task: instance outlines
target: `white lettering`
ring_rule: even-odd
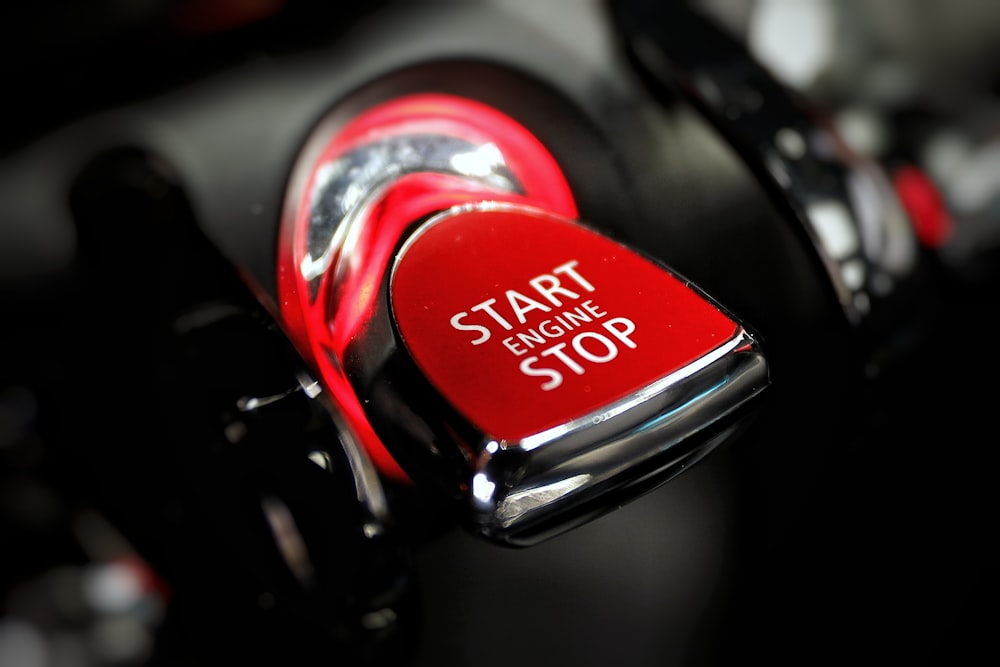
[[[552,312],[551,306],[562,307],[565,300],[581,298],[579,291],[567,288],[566,283],[570,281],[585,291],[592,292],[596,289],[577,269],[578,261],[572,260],[554,268],[550,273],[541,273],[527,282],[545,302],[537,300],[513,289],[504,290],[509,315],[502,314],[503,308],[497,309],[497,298],[490,298],[454,315],[450,320],[452,327],[460,331],[474,331],[480,336],[471,342],[476,346],[491,339],[491,330],[498,324],[503,330],[510,331],[514,328],[514,320],[523,325],[528,323],[528,314],[536,310],[545,313]],[[563,330],[558,336],[571,330],[583,322],[589,322],[595,317],[607,315],[590,301],[586,301],[572,311],[564,311],[565,320],[557,314],[554,318]],[[484,314],[488,319],[475,324],[464,322],[472,314]],[[546,337],[553,337],[551,333],[545,332]]]
[[[559,293],[571,299],[578,299],[580,295],[561,286],[560,280],[554,276],[549,274],[543,274],[534,278],[529,281],[531,285],[538,293],[544,297],[555,306],[559,307],[563,304],[554,294]]]
[[[587,300],[581,304],[581,307],[588,312],[595,318],[600,318],[606,315],[606,311],[601,311],[598,306],[595,306],[591,300]]]
[[[492,308],[492,304],[496,303],[496,298],[491,298],[472,307],[470,310],[475,311],[481,311],[485,312],[506,330],[510,330],[514,327]]]
[[[568,348],[566,342],[561,342],[540,352],[540,356],[531,356],[520,363],[520,371],[526,375],[550,379],[540,387],[547,392],[561,385],[563,381],[563,373],[554,368],[544,368],[534,366],[544,357],[551,357],[558,360],[568,369],[577,375],[584,375],[587,369],[569,353],[569,348],[583,361],[595,364],[606,364],[617,358],[620,350],[614,339],[618,339],[626,348],[635,349],[638,345],[628,337],[637,329],[633,321],[620,317],[606,321],[602,326],[611,334],[612,338],[598,332],[588,331],[577,333],[570,342]],[[519,348],[518,355],[525,351]],[[509,349],[515,349],[508,344]]]
[[[575,259],[553,269],[553,273],[567,275],[571,278],[584,289],[589,292],[595,291],[594,286],[581,276],[574,268],[579,264]]]
[[[604,322],[602,326],[624,344],[631,349],[636,349],[637,345],[628,336],[635,331],[636,327],[633,321],[623,317],[617,317]],[[621,329],[617,328],[620,324]]]
[[[601,334],[594,332],[583,332],[574,337],[572,344],[574,350],[583,358],[594,363],[606,363],[612,360],[617,356],[618,350],[614,342]],[[596,340],[604,347],[604,351],[603,355],[595,354],[584,347],[583,342],[588,339]]]
[[[567,331],[557,324],[553,324],[551,320],[545,320],[539,323],[538,330],[545,336],[551,338],[556,338],[561,336]]]
[[[566,347],[566,343],[560,343],[539,353],[543,356],[555,356],[577,375],[581,375],[585,372],[584,368],[562,351]]]
[[[526,375],[536,377],[547,377],[549,381],[544,383],[540,386],[543,391],[549,391],[561,385],[563,380],[562,374],[553,369],[547,368],[535,368],[531,365],[539,361],[539,357],[533,356],[522,361],[520,365],[521,372]]]
[[[527,350],[520,347],[513,337],[508,337],[503,340],[502,344],[506,347],[516,356],[520,356],[527,353]]]
[[[507,290],[506,293],[509,305],[520,323],[525,325],[526,321],[525,314],[533,310],[541,310],[544,312],[550,312],[551,308],[514,290]],[[523,307],[519,304],[525,304]]]
[[[534,343],[540,344],[545,342],[545,339],[541,333],[534,329],[529,329],[528,331],[517,334],[517,338],[530,349],[534,349]]]
[[[575,312],[565,311],[561,314],[567,319],[568,328],[578,327],[583,323],[588,323],[592,321],[592,318],[582,313],[580,307],[578,307],[573,311]],[[589,300],[585,303],[591,303]]]
[[[460,312],[453,316],[450,321],[453,328],[462,331],[474,331],[479,333],[480,337],[471,341],[473,345],[479,345],[490,339],[491,333],[487,327],[475,324],[464,324],[460,321],[469,315],[467,312]]]

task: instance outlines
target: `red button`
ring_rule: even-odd
[[[476,427],[492,438],[513,442],[597,412],[684,367],[732,339],[739,325],[666,269],[578,223],[530,209],[502,206],[446,213],[431,220],[408,241],[396,260],[390,290],[393,314],[406,349],[437,390]]]

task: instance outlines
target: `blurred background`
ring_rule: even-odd
[[[985,0],[699,0],[692,3],[742,43],[778,80],[816,101],[851,147],[888,165],[918,167],[909,186],[929,216],[945,216],[939,256],[956,278],[955,294],[920,358],[873,390],[871,414],[844,416],[859,429],[838,469],[821,476],[801,512],[809,518],[758,554],[760,570],[728,562],[747,513],[733,480],[740,456],[724,452],[659,491],[596,523],[526,552],[508,552],[444,527],[431,539],[402,534],[386,545],[326,543],[371,522],[359,509],[331,514],[295,527],[288,506],[334,502],[297,460],[275,464],[272,427],[207,408],[224,399],[167,369],[102,378],[101,355],[126,354],[138,366],[149,350],[106,328],[137,325],[95,295],[68,290],[58,269],[73,243],[59,237],[40,255],[23,252],[21,230],[0,227],[0,625],[0,665],[7,667],[214,664],[221,659],[295,660],[295,664],[525,665],[558,664],[732,664],[745,654],[798,664],[862,662],[867,649],[883,661],[911,664],[967,664],[982,653],[993,657],[996,485],[984,460],[997,441],[991,424],[998,364],[990,344],[1000,248],[1000,2]],[[242,68],[326,48],[397,9],[393,0],[349,4],[300,0],[40,0],[5,4],[0,17],[3,109],[0,179],[20,187],[21,158],[46,136],[83,118]],[[166,256],[182,287],[162,297],[180,308],[222,302],[237,319],[220,319],[171,352],[190,369],[207,368],[232,380],[225,397],[290,392],[298,368],[244,295],[227,302],[238,277],[183,256]],[[565,22],[587,39],[607,39],[602,2],[519,1],[482,3],[535,27]],[[274,562],[296,563],[296,534],[330,555],[323,567],[364,581],[328,590],[308,587],[308,569],[272,577]],[[334,427],[297,398],[276,422],[305,434],[292,448],[314,461],[323,460],[317,442]],[[139,190],[161,192],[150,218],[192,218],[169,173],[145,166]],[[184,399],[150,409],[139,397],[144,380],[162,381]],[[96,447],[100,457],[79,456],[104,435],[102,418],[116,419],[134,439]],[[259,353],[229,346],[233,334],[277,351],[251,373],[243,360]],[[215,268],[216,256],[197,233],[176,241]],[[239,515],[249,528],[220,536],[213,513]],[[2,224],[26,218],[13,199],[2,201]],[[390,485],[401,504],[397,524],[421,509]],[[158,441],[160,428],[180,433],[181,454]],[[251,441],[253,454],[235,463],[232,446]],[[207,420],[226,437],[195,437]],[[193,539],[212,546],[201,553],[179,544]],[[255,512],[247,515],[234,499],[243,493]],[[226,286],[207,296],[198,291],[204,282]],[[212,486],[234,470],[239,473],[232,485]],[[75,379],[69,386],[52,386],[51,377]]]
[[[998,199],[997,141],[1000,122],[998,103],[1000,6],[981,0],[938,2],[932,0],[873,2],[849,0],[736,0],[700,0],[697,4],[746,45],[751,53],[783,83],[808,95],[829,110],[841,135],[855,149],[892,165],[904,161],[919,166],[940,190],[952,215],[962,218],[961,235],[946,251],[958,266],[987,247],[995,248]]]

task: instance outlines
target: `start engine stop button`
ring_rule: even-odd
[[[717,306],[665,268],[578,223],[545,213],[509,206],[453,211],[431,219],[413,235],[397,257],[391,281],[391,305],[403,343],[424,374],[446,399],[473,424],[494,439],[517,442],[589,416],[596,417],[668,376],[682,371],[732,340],[741,327]]]

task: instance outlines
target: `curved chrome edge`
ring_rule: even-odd
[[[343,418],[338,408],[329,395],[320,390],[316,397],[326,410],[337,429],[340,444],[348,463],[355,486],[358,501],[365,509],[370,519],[364,526],[366,537],[373,537],[383,531],[383,525],[390,521],[391,513],[382,483],[374,464],[350,426]],[[311,386],[319,386],[313,380]]]
[[[359,110],[347,105],[330,111],[307,138],[290,174],[279,230],[276,310],[288,333],[352,428],[360,445],[373,459],[378,472],[396,480],[409,477],[375,432],[355,390],[349,386],[339,345],[350,339],[374,317],[374,291],[369,289],[389,266],[392,257],[387,250],[404,239],[410,223],[451,203],[469,198],[471,193],[491,193],[495,196],[520,198],[526,195],[525,174],[519,173],[516,165],[535,165],[543,147],[525,141],[526,131],[504,117],[479,118],[470,107],[479,103],[449,95],[418,93],[388,100]],[[384,216],[383,203],[409,186],[417,188],[410,217]],[[451,198],[423,192],[427,178],[453,179]],[[335,345],[328,339],[334,330]]]
[[[590,512],[586,504],[596,497],[638,485],[645,491],[668,481],[726,439],[719,430],[727,436],[740,408],[769,385],[769,370],[757,340],[741,326],[733,337],[708,354],[607,408],[513,444],[488,439],[473,476],[470,497],[473,519],[479,531],[490,538],[515,545],[529,545],[543,538],[536,534],[542,524],[551,524],[557,516],[566,528],[573,525],[572,514]]]
[[[324,275],[331,266],[338,249],[345,245],[347,235],[371,204],[394,183],[408,174],[425,173],[448,174],[480,182],[501,191],[520,192],[522,188],[507,167],[503,156],[493,143],[478,144],[447,134],[403,134],[365,143],[320,165],[316,170],[315,180],[308,193],[309,209],[309,226],[306,231],[307,247],[299,268],[306,282],[312,282]]]

